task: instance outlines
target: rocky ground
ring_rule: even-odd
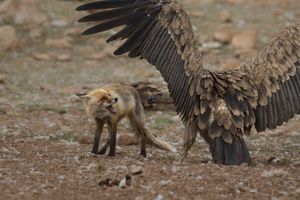
[[[88,37],[81,37],[80,33],[86,26],[75,22],[82,14],[74,11],[81,1],[64,0],[0,0],[0,183],[1,199],[152,199],[158,200],[171,199],[300,199],[300,119],[297,117],[276,130],[258,134],[254,132],[246,139],[253,159],[253,164],[231,167],[215,165],[211,161],[207,145],[199,137],[185,162],[179,163],[182,142],[183,126],[173,110],[154,110],[146,112],[147,124],[153,134],[163,140],[168,141],[177,148],[178,153],[171,153],[150,149],[146,159],[139,156],[139,145],[127,145],[132,143],[131,131],[126,121],[122,122],[119,129],[119,143],[116,157],[96,156],[90,154],[94,123],[86,116],[82,103],[73,94],[113,82],[132,82],[145,80],[161,84],[163,80],[155,69],[144,61],[128,59],[125,55],[117,58],[112,55],[113,45],[105,45],[105,36],[111,33]],[[274,34],[288,24],[299,22],[300,16],[300,5],[298,0],[182,0],[190,15],[199,39],[206,66],[213,70],[221,68],[229,70],[255,54],[271,39]],[[132,179],[131,186],[120,187],[115,182],[123,179],[128,174]],[[112,180],[109,185],[98,183],[108,178]]]

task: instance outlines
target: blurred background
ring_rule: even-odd
[[[88,0],[0,0],[0,173],[0,189],[6,198],[54,197],[59,198],[67,194],[67,198],[85,198],[97,197],[99,189],[96,183],[105,176],[116,176],[126,173],[132,169],[132,165],[142,166],[144,176],[135,179],[133,190],[135,196],[153,199],[161,196],[171,198],[177,195],[185,197],[224,198],[232,199],[238,195],[244,198],[277,198],[295,199],[299,197],[300,135],[300,121],[297,117],[287,125],[275,130],[260,134],[253,133],[248,142],[251,153],[258,163],[249,173],[258,176],[248,176],[248,167],[241,168],[238,175],[235,170],[225,168],[225,173],[216,166],[210,163],[208,148],[200,138],[192,150],[187,163],[179,165],[173,163],[180,158],[178,154],[161,153],[154,149],[148,161],[142,160],[138,155],[138,146],[125,146],[132,143],[131,130],[126,122],[122,122],[119,131],[119,135],[125,135],[119,144],[119,154],[116,159],[111,160],[95,158],[88,156],[93,136],[94,124],[85,114],[82,102],[76,97],[75,93],[90,90],[109,83],[130,83],[138,81],[149,81],[160,86],[165,84],[159,73],[150,65],[143,60],[129,59],[125,56],[115,57],[112,53],[117,44],[106,44],[105,40],[113,31],[91,36],[79,36],[89,25],[76,23],[78,19],[86,14],[74,11],[76,7]],[[203,54],[206,67],[212,70],[231,69],[252,57],[270,41],[274,35],[286,26],[300,21],[300,4],[298,0],[181,0],[190,16]],[[171,110],[146,111],[147,124],[153,133],[164,140],[168,141],[181,150],[183,126],[175,112]],[[105,192],[107,198],[114,196],[132,197],[128,192],[113,188]],[[270,162],[276,166],[265,165],[268,159],[274,157]],[[215,186],[220,180],[222,184],[217,192]],[[181,177],[175,176],[179,170],[183,174]],[[241,176],[245,179],[243,184],[239,184]],[[74,190],[79,191],[79,196],[74,196]],[[225,182],[227,175],[231,178],[229,182]],[[264,174],[260,173],[265,169],[269,170]],[[162,168],[157,170],[157,162]]]

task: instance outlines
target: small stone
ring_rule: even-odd
[[[233,37],[233,27],[231,26],[223,25],[225,26],[220,26],[214,33],[214,39],[219,42],[226,43],[230,43]]]
[[[282,169],[273,169],[269,170],[264,170],[261,174],[262,177],[266,177],[279,176],[287,176],[288,174],[288,172]]]
[[[190,16],[194,17],[199,18],[205,17],[205,13],[200,11],[192,11],[190,14]]]
[[[271,156],[267,161],[268,164],[277,164],[281,162],[281,160],[280,159],[273,156]]]
[[[32,54],[32,57],[36,60],[43,61],[47,61],[51,60],[51,56],[49,54],[45,53],[36,53]]]
[[[36,29],[31,29],[29,33],[29,37],[33,39],[37,38],[42,36],[42,29],[38,28],[34,28]]]
[[[90,163],[89,165],[85,166],[81,166],[81,168],[82,168],[89,171],[92,170],[99,168],[97,167],[99,166],[95,163]]]
[[[59,55],[58,55],[56,59],[59,61],[64,62],[72,61],[71,60],[71,55],[69,54],[61,54]]]
[[[45,46],[52,47],[62,49],[72,48],[71,47],[71,43],[72,39],[69,37],[65,37],[63,38],[58,39],[48,38],[45,43],[47,45]]]
[[[259,191],[256,189],[250,189],[249,192],[252,193],[257,193]]]
[[[68,24],[65,20],[61,19],[57,20],[53,20],[51,24],[53,25],[51,26],[58,27],[64,27]]]
[[[285,18],[290,21],[295,21],[295,14],[292,12],[285,12],[284,15]]]
[[[20,45],[19,39],[18,39],[15,28],[11,26],[7,25],[8,26],[4,26],[0,27],[0,52],[2,52],[12,50],[18,48]]]
[[[255,49],[240,49],[235,52],[235,56],[239,59],[244,61],[245,60],[251,59],[251,58],[255,57],[258,53],[259,52]]]
[[[59,175],[58,178],[59,181],[63,181],[65,178],[65,176],[63,175]]]
[[[68,101],[73,102],[81,102],[82,100],[80,97],[75,94],[71,94],[68,98]]]
[[[87,53],[87,58],[93,60],[101,60],[106,57],[106,53],[104,52],[100,52],[98,53],[90,54],[89,56]]]
[[[139,142],[136,136],[132,134],[124,133],[123,133],[119,135],[118,138],[118,144],[121,145],[129,146],[132,145],[138,145],[139,143]]]
[[[138,175],[143,173],[143,167],[135,165],[132,165],[131,168],[131,174],[134,175]]]
[[[255,29],[250,29],[245,31],[244,31],[234,36],[232,40],[232,44],[234,48],[239,49],[251,49],[255,48],[257,42],[258,36],[258,31]]]
[[[164,186],[169,184],[173,181],[171,180],[162,180],[158,183],[162,186]]]
[[[164,199],[163,195],[159,194],[155,197],[155,200],[163,200]]]
[[[231,15],[228,10],[222,10],[219,14],[219,20],[222,22],[231,22]]]
[[[127,186],[131,186],[132,184],[132,179],[130,175],[127,175],[123,178],[125,179],[123,179],[119,182],[118,187],[123,188],[125,188]]]
[[[8,148],[4,147],[3,146],[0,150],[0,152],[5,153],[9,153],[10,152]]]
[[[92,138],[90,136],[84,135],[80,137],[79,140],[79,144],[92,144]]]
[[[219,42],[213,41],[211,42],[207,42],[202,44],[202,48],[209,49],[218,49],[222,47],[222,44]]]

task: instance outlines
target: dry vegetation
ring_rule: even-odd
[[[250,166],[225,167],[211,163],[207,146],[199,137],[185,162],[179,164],[180,153],[169,153],[151,149],[146,160],[139,155],[139,146],[133,145],[127,146],[128,142],[120,140],[116,157],[96,156],[90,154],[94,123],[86,117],[82,104],[74,94],[79,91],[88,90],[111,82],[130,82],[146,80],[156,83],[163,82],[158,72],[144,61],[128,59],[124,56],[116,59],[112,54],[113,47],[105,44],[104,34],[85,38],[78,35],[86,26],[75,22],[82,15],[73,11],[80,1],[46,0],[0,0],[0,183],[1,199],[153,199],[157,200],[172,199],[300,199],[300,119],[297,117],[276,130],[258,134],[254,132],[247,140],[254,163]],[[207,66],[213,69],[221,67],[228,69],[251,57],[270,40],[272,35],[289,23],[300,22],[300,5],[298,0],[182,0],[190,14],[200,41]],[[152,132],[160,138],[169,141],[181,152],[183,126],[174,111],[150,111],[146,113],[148,125]],[[142,173],[133,176],[132,185],[124,188],[99,186],[98,182],[107,178],[119,180],[138,169]],[[119,134],[129,138],[131,131],[126,122],[122,122]]]

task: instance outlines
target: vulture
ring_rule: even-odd
[[[91,28],[84,31],[83,35],[93,34],[119,27],[115,33],[108,38],[107,42],[118,40],[125,40],[114,52],[115,55],[127,54],[131,58],[138,57],[146,60],[157,68],[166,82],[178,114],[185,125],[183,159],[193,144],[198,132],[209,145],[213,161],[218,164],[231,165],[238,165],[242,163],[250,163],[251,159],[248,148],[244,140],[244,135],[248,135],[254,126],[258,133],[269,129],[274,129],[300,113],[300,24],[290,25],[276,35],[272,41],[253,58],[245,62],[235,69],[227,70],[212,71],[204,67],[202,56],[189,18],[182,5],[174,0],[101,0],[81,5],[76,9],[80,11],[95,11],[82,18],[78,22],[94,22]]]

